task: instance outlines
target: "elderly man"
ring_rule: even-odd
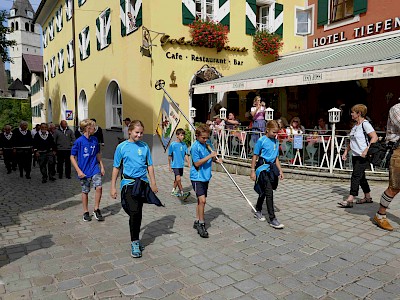
[[[63,177],[63,167],[65,163],[65,174],[66,178],[71,179],[71,163],[70,159],[71,151],[72,146],[75,140],[75,136],[72,130],[68,126],[67,121],[62,120],[58,129],[54,130],[53,136],[56,147],[57,155],[57,171],[60,179],[64,178]]]
[[[33,140],[30,130],[28,130],[28,123],[25,121],[21,121],[18,128],[14,129],[12,138],[14,147],[16,153],[16,157],[20,173],[20,177],[23,177],[23,173],[25,170],[25,176],[27,179],[31,179],[30,173],[31,173],[32,156],[32,152]]]
[[[11,131],[11,126],[7,124],[4,128],[4,132],[0,134],[0,148],[3,152],[4,162],[7,170],[7,174],[10,174],[12,171],[12,169],[16,170],[16,167],[15,162],[13,158],[14,157],[13,152],[13,141],[12,137],[13,133]]]
[[[400,189],[400,145],[399,147],[400,139],[400,102],[391,108],[389,112],[389,115],[387,124],[386,141],[390,143],[394,143],[395,147],[396,147],[394,151],[390,161],[389,176],[389,186],[383,193],[380,200],[380,207],[378,211],[374,217],[374,222],[381,228],[392,232],[393,228],[388,221],[386,217],[386,211],[394,197],[399,193]]]

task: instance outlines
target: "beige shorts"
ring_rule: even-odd
[[[389,170],[389,188],[397,190],[400,190],[400,148],[396,148],[398,149],[395,149],[391,158]]]

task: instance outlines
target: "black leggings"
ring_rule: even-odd
[[[257,201],[256,208],[257,211],[261,211],[264,200],[265,198],[266,200],[268,215],[271,222],[275,217],[274,209],[273,196],[273,191],[272,184],[266,171],[262,171],[259,176],[258,180],[262,191],[263,191],[259,196]]]
[[[351,180],[350,195],[354,196],[358,196],[359,187],[360,185],[364,193],[368,193],[370,192],[370,188],[365,175],[365,171],[369,164],[366,158],[364,158],[360,156],[352,156],[352,160],[353,170],[351,178]]]
[[[138,197],[133,197],[132,194],[132,187],[128,186],[124,195],[127,206],[127,209],[129,213],[129,225],[130,229],[131,241],[139,240],[140,228],[141,227],[142,215],[143,202],[142,198]]]

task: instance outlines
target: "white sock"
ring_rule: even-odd
[[[378,219],[382,219],[386,218],[386,214],[382,215],[383,214],[376,213],[376,215]]]
[[[171,192],[174,193],[175,192],[175,188],[173,188]]]

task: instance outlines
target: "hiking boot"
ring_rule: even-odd
[[[140,258],[142,256],[142,252],[140,248],[140,241],[135,241],[131,243],[131,256],[135,258]]]
[[[381,228],[385,230],[392,231],[393,231],[393,228],[388,221],[386,217],[379,218],[375,215],[373,219],[376,225]]]
[[[195,222],[194,220],[193,228],[196,229],[197,229],[199,222],[197,219]]]
[[[104,221],[104,217],[102,215],[100,211],[100,209],[96,209],[98,210],[93,211],[93,215],[97,221]]]
[[[258,219],[260,221],[266,221],[266,219],[262,213],[261,211],[256,211],[258,212],[254,213],[254,217]]]
[[[91,216],[90,216],[89,212],[85,212],[83,215],[83,221],[87,222],[92,220]]]
[[[276,229],[283,229],[284,227],[284,225],[279,222],[275,217],[271,222],[270,220],[270,226]]]
[[[198,234],[203,238],[208,238],[209,236],[207,231],[205,227],[205,223],[198,223],[197,230]]]

